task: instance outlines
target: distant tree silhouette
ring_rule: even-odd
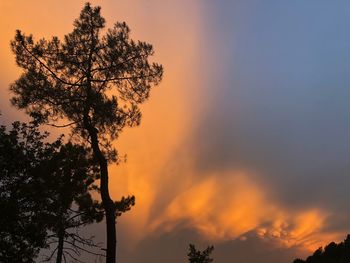
[[[105,20],[100,14],[100,7],[92,7],[88,2],[82,10],[79,17],[74,23],[74,28],[72,32],[66,35],[61,42],[56,36],[49,40],[42,39],[36,42],[31,35],[25,35],[18,30],[15,37],[11,44],[17,63],[24,71],[21,77],[10,86],[14,95],[12,103],[29,114],[38,121],[58,127],[70,127],[73,134],[82,137],[82,142],[89,144],[100,167],[100,190],[102,202],[106,217],[107,251],[106,263],[114,263],[116,259],[116,216],[130,209],[136,200],[133,196],[124,198],[118,202],[114,202],[110,197],[108,181],[108,163],[118,160],[117,152],[111,145],[111,141],[117,138],[119,134],[125,126],[134,126],[140,124],[141,114],[138,105],[148,98],[151,87],[158,84],[162,77],[163,70],[161,65],[154,63],[149,63],[148,59],[154,53],[151,45],[142,41],[135,42],[129,38],[129,27],[124,23],[117,23],[101,37],[101,31],[105,26]],[[60,126],[57,120],[65,120],[69,122]]]
[[[197,250],[193,244],[190,244],[189,246],[189,250],[188,257],[189,263],[209,263],[214,261],[212,260],[214,259],[210,258],[210,255],[214,249],[214,247],[213,246],[209,246],[203,251]]]
[[[75,260],[81,249],[90,252],[86,248],[94,245],[92,240],[81,237],[77,231],[80,226],[102,220],[103,216],[100,204],[92,199],[89,191],[96,188],[93,183],[99,173],[97,168],[89,153],[81,146],[74,145],[70,143],[62,144],[62,137],[51,143],[45,141],[49,133],[40,133],[37,122],[29,124],[14,122],[10,131],[6,131],[5,126],[0,126],[0,209],[1,213],[0,222],[0,262],[32,262],[37,255],[40,248],[46,247],[53,242],[58,244],[49,258],[50,259],[56,254],[56,262],[61,262],[66,255]]]
[[[299,259],[294,260],[293,263],[349,263],[350,261],[350,235],[348,235],[346,239],[342,242],[337,244],[333,242],[327,245],[324,249],[320,248],[318,249],[310,256],[305,260]]]

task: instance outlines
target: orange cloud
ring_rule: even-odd
[[[247,233],[255,232],[258,237],[269,240],[277,246],[290,247],[300,247],[312,251],[332,240],[342,238],[342,233],[330,233],[324,232],[327,218],[327,212],[314,208],[298,211],[294,211],[282,206],[270,198],[267,191],[256,183],[253,176],[247,172],[233,171],[226,174],[217,174],[208,176],[174,198],[164,211],[160,218],[154,221],[152,225],[154,231],[166,232],[173,231],[179,227],[194,228],[208,240],[225,241],[235,239],[245,240]]]
[[[121,195],[136,194],[136,206],[120,220],[123,228],[127,228],[131,234],[127,242],[133,243],[156,231],[164,232],[175,231],[179,227],[193,228],[207,238],[219,241],[234,239],[246,240],[246,232],[255,232],[257,236],[274,242],[284,247],[301,246],[312,250],[330,241],[342,238],[338,233],[327,233],[324,229],[326,225],[328,213],[315,207],[300,211],[291,210],[269,196],[270,190],[258,184],[249,170],[231,171],[220,174],[203,174],[199,179],[198,172],[193,168],[191,149],[186,148],[186,139],[195,127],[197,119],[203,114],[205,97],[201,81],[205,81],[207,66],[201,64],[200,48],[205,49],[202,33],[203,16],[200,1],[135,1],[130,2],[120,1],[91,1],[102,6],[102,14],[106,16],[108,25],[118,20],[125,20],[131,28],[133,38],[144,40],[154,44],[156,53],[154,58],[165,66],[165,75],[162,83],[152,91],[150,101],[143,105],[143,118],[141,127],[126,130],[115,144],[122,154],[128,153],[128,162],[119,166],[110,167],[112,196],[117,200]],[[54,35],[61,36],[71,30],[73,22],[85,0],[74,2],[67,0],[51,3],[37,0],[29,1],[0,1],[0,29],[2,37],[0,43],[0,76],[3,83],[0,92],[1,102],[8,101],[7,87],[18,75],[18,69],[14,64],[14,59],[8,47],[16,29],[20,28],[29,33],[33,33],[37,38]]]

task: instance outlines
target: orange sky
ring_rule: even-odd
[[[102,6],[102,14],[107,19],[107,28],[115,21],[126,21],[132,31],[132,37],[152,43],[155,50],[154,60],[163,64],[165,71],[164,78],[161,84],[153,89],[149,101],[142,106],[143,118],[140,127],[125,130],[116,143],[119,153],[128,155],[127,162],[110,168],[112,195],[116,198],[126,194],[136,194],[136,207],[121,219],[121,228],[133,233],[126,242],[131,246],[155,232],[160,233],[178,230],[178,226],[194,229],[206,238],[218,242],[238,238],[244,241],[246,232],[254,231],[257,236],[269,240],[278,246],[290,247],[299,246],[312,250],[332,240],[342,239],[344,233],[329,232],[323,231],[329,212],[315,205],[306,209],[289,208],[273,198],[273,189],[257,180],[256,175],[260,173],[248,167],[227,171],[222,175],[211,172],[199,175],[193,163],[194,146],[187,143],[199,121],[206,112],[206,104],[209,103],[211,94],[203,84],[210,76],[207,65],[203,64],[203,54],[206,48],[205,17],[208,13],[201,1],[120,1],[102,1],[91,1]],[[14,58],[9,49],[9,43],[17,27],[26,33],[31,33],[38,38],[56,35],[61,36],[72,29],[72,22],[78,15],[84,1],[76,0],[51,1],[31,0],[0,1],[0,92],[2,117],[7,123],[16,119],[23,119],[23,115],[8,105],[8,85],[18,77],[19,72],[14,63]]]

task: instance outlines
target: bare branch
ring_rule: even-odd
[[[48,257],[43,261],[47,261],[47,262],[51,260],[55,254],[58,248],[58,245],[52,252],[49,257]]]
[[[81,263],[85,263],[82,261],[81,261],[75,257],[70,253],[67,251],[64,252],[67,254],[74,260]]]
[[[91,72],[100,71],[110,70],[118,67],[122,65],[135,59],[141,58],[147,56],[146,54],[138,54],[136,55],[131,57],[125,60],[114,65],[110,65],[105,67],[98,67],[91,70]],[[99,55],[99,58],[103,60]]]
[[[62,125],[58,125],[54,124],[46,123],[46,125],[58,128],[63,128],[71,126],[78,123],[82,121],[83,120],[77,120],[79,121],[75,121],[67,124]]]
[[[68,241],[65,242],[87,253],[98,256],[105,256],[105,255],[98,253],[93,252],[89,250],[77,245],[72,242]]]
[[[98,82],[96,83],[109,82],[114,81],[127,80],[144,79],[144,78],[155,77],[159,75],[156,73],[153,74],[145,75],[131,76],[121,77],[107,78],[102,80],[100,79],[91,79],[91,82]]]

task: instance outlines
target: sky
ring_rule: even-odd
[[[102,15],[107,19],[107,28],[117,21],[125,21],[132,30],[131,37],[152,43],[155,50],[153,60],[163,64],[165,72],[162,83],[153,89],[149,100],[142,106],[143,118],[140,127],[124,130],[115,144],[121,154],[127,154],[127,162],[110,167],[110,188],[115,199],[128,194],[136,195],[136,206],[118,221],[118,262],[136,263],[185,262],[188,244],[193,242],[203,249],[208,245],[215,245],[213,256],[217,263],[292,262],[295,257],[303,257],[332,241],[342,241],[350,231],[349,183],[350,157],[350,88],[350,34],[350,3],[345,0],[332,1],[320,0],[261,0],[203,1],[139,0],[132,1],[110,0],[90,1],[102,7]],[[8,87],[20,74],[8,45],[17,28],[38,38],[64,35],[71,31],[73,21],[78,15],[85,1],[0,0],[0,98],[1,122],[7,124],[15,120],[27,120],[23,113],[10,106]],[[103,241],[104,224],[90,226],[90,231]]]

